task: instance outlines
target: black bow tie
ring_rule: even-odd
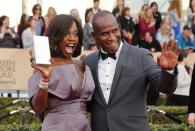
[[[104,60],[109,57],[110,57],[115,60],[116,60],[116,53],[109,53],[107,54],[100,51],[100,55],[102,59],[103,60]]]

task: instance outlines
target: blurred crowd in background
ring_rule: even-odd
[[[186,58],[188,54],[195,51],[195,0],[190,0],[188,10],[184,13],[182,13],[182,3],[178,0],[169,0],[169,6],[166,15],[163,14],[159,11],[157,2],[146,3],[142,5],[142,7],[138,14],[134,15],[131,14],[131,7],[127,7],[124,0],[117,0],[117,4],[112,13],[116,18],[118,22],[121,32],[123,40],[129,42],[127,43],[138,47],[139,48],[145,48],[153,52],[161,52],[163,44],[166,44],[172,42],[177,42],[177,46],[182,50],[178,59],[178,69],[179,73],[178,78],[178,87],[176,91],[172,95],[167,97],[167,105],[187,105],[188,101],[192,70],[186,63]],[[33,43],[33,35],[44,36],[51,21],[58,13],[54,7],[49,7],[46,15],[42,17],[42,8],[40,4],[35,4],[32,9],[32,16],[26,14],[22,14],[20,22],[16,30],[15,30],[9,26],[9,18],[6,14],[0,17],[0,48],[31,48]],[[93,38],[92,33],[93,32],[92,21],[94,14],[95,14],[102,9],[99,7],[101,0],[93,0],[93,7],[86,9],[85,16],[85,20],[83,24],[79,12],[76,8],[70,10],[69,14],[73,17],[83,25],[83,50],[91,50],[95,51],[99,49],[98,45]],[[151,104],[155,104],[156,100],[159,96],[158,92],[152,94],[157,96],[155,97],[149,98],[153,100],[148,100]],[[186,19],[183,19],[185,15]]]

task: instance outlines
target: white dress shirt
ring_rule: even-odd
[[[191,77],[187,72],[184,65],[180,63],[177,65],[178,71],[178,85],[174,93],[173,94],[185,96],[189,96],[189,93],[191,81]]]
[[[104,60],[103,61],[101,57],[100,57],[98,65],[98,72],[99,82],[105,99],[108,104],[111,88],[115,72],[116,65],[119,57],[119,53],[120,54],[123,43],[121,41],[119,48],[116,53],[116,60],[113,59],[109,57]],[[107,53],[105,52],[101,49],[100,49],[103,53]]]

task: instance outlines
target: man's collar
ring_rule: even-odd
[[[119,56],[123,45],[123,43],[124,42],[120,41],[120,45],[117,51],[116,52],[116,58],[118,59]],[[100,50],[100,51],[106,54],[107,54],[109,53],[105,52],[101,47]]]

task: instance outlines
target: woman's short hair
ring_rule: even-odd
[[[0,17],[0,26],[4,25],[3,24],[3,21],[7,18],[8,18],[10,17],[4,15]]]
[[[62,15],[57,15],[50,23],[47,30],[46,35],[47,36],[49,37],[49,41],[51,54],[52,57],[63,57],[63,55],[60,50],[59,45],[60,43],[67,34],[68,34],[71,27],[73,23],[74,22],[75,22],[78,29],[78,36],[79,36],[78,40],[78,44],[76,49],[73,55],[73,57],[76,57],[80,55],[81,53],[82,44],[83,38],[83,33],[82,28],[79,22],[71,16],[70,15],[60,14]]]
[[[126,13],[126,12],[130,11],[130,8],[128,7],[124,7],[122,11],[122,17],[125,17]]]

